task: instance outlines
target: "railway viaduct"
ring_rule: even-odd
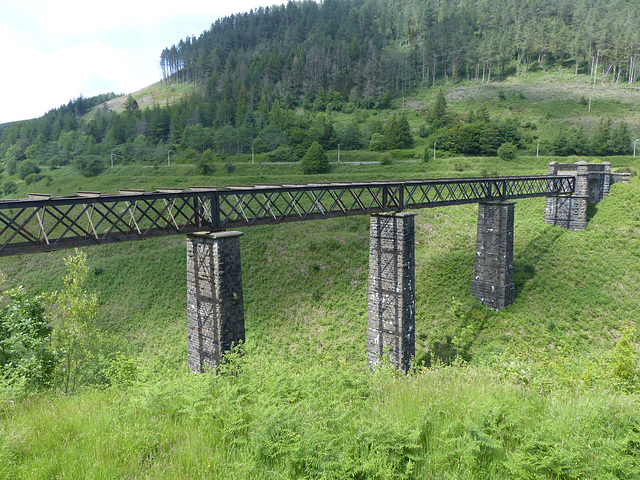
[[[119,194],[80,192],[71,197],[55,197],[34,193],[27,199],[0,201],[0,256],[24,254],[178,234],[187,236],[187,271],[188,363],[191,371],[198,372],[217,368],[226,350],[245,339],[240,243],[241,232],[234,230],[239,227],[370,214],[370,253],[367,336],[367,356],[370,364],[377,364],[386,348],[393,363],[406,371],[415,352],[415,303],[414,212],[406,210],[475,203],[479,204],[475,270],[470,293],[489,308],[504,309],[514,301],[514,287],[512,279],[515,199],[546,196],[545,222],[579,231],[586,226],[586,204],[598,201],[609,192],[610,184],[628,180],[628,174],[612,174],[610,164],[573,164],[549,164],[547,175],[537,176],[396,181],[385,182],[239,186],[225,188],[158,189],[155,193],[122,189]]]

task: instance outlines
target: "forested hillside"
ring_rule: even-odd
[[[202,165],[234,155],[257,154],[260,161],[299,161],[315,141],[325,149],[385,151],[419,146],[417,156],[435,144],[448,155],[496,155],[503,144],[516,151],[560,155],[606,155],[629,154],[640,127],[637,110],[640,45],[640,0],[595,1],[535,0],[530,1],[464,0],[327,0],[320,2],[305,0],[220,18],[203,34],[186,38],[160,52],[162,83],[154,88],[180,92],[179,100],[149,103],[150,94],[129,95],[119,108],[109,108],[113,93],[87,99],[80,97],[38,119],[0,126],[0,159],[7,175],[24,179],[39,172],[40,166],[76,165],[85,175],[97,175],[110,161],[120,164],[135,163],[159,164],[168,160]],[[531,78],[548,82],[539,100],[521,88],[505,84],[512,79],[523,82]],[[580,86],[558,100],[553,93],[571,82]],[[448,111],[439,97],[441,91],[448,100]],[[475,97],[463,90],[476,87]],[[10,179],[5,195],[14,190]],[[545,76],[560,71],[551,81]]]
[[[541,65],[575,61],[575,70],[590,73],[598,80],[606,78],[633,83],[638,74],[640,2],[635,1],[495,0],[325,0],[320,3],[306,0],[223,18],[198,37],[188,37],[162,52],[161,63],[164,78],[176,77],[182,80],[206,83],[208,92],[227,105],[244,101],[255,107],[266,92],[299,99],[306,94],[311,97],[321,89],[337,91],[343,99],[368,102],[389,92],[394,94],[405,93],[415,86],[440,79],[456,83],[459,79],[488,81],[493,77],[526,71],[534,60]],[[219,111],[217,120],[223,123],[234,120],[233,108]],[[247,90],[247,98],[237,96],[244,86]],[[515,59],[514,71],[507,70]]]

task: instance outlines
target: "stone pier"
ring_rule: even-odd
[[[188,339],[188,364],[191,371],[198,372],[215,369],[219,366],[224,353],[234,345],[244,341],[245,333],[239,237],[244,235],[240,232],[226,232],[212,233],[204,232],[188,235],[187,241],[187,265]]]
[[[498,309],[503,309],[512,304],[515,298],[515,293],[513,281],[513,258],[514,218],[515,202],[488,202],[479,204],[475,269],[474,278],[472,282],[471,294],[489,308]]]
[[[396,213],[372,215],[370,222],[370,254],[367,333],[367,355],[369,363],[374,365],[379,363],[384,351],[388,349],[390,361],[405,371],[409,369],[412,356],[415,354],[415,291],[414,218],[416,213]]]

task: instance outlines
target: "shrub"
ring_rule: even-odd
[[[267,154],[268,160],[272,162],[294,162],[298,160],[297,156],[292,148],[288,146],[280,146],[275,150]]]
[[[75,168],[77,168],[84,177],[91,177],[99,175],[105,168],[104,162],[99,156],[95,155],[84,155],[75,158],[73,163]]]
[[[5,383],[24,382],[26,388],[48,387],[51,383],[55,366],[55,358],[50,348],[50,336],[52,330],[44,313],[44,307],[40,297],[28,298],[22,288],[18,288],[3,293],[8,301],[0,313],[0,377],[4,377]]]
[[[20,163],[18,170],[18,175],[20,179],[24,179],[30,174],[36,173],[34,174],[40,173],[40,169],[37,165],[33,160],[25,160]]]
[[[32,184],[38,182],[42,180],[46,180],[46,186],[50,186],[52,182],[52,178],[48,175],[46,175],[39,173],[32,173],[28,175],[24,179],[27,185],[31,185]]]
[[[371,138],[370,143],[370,147],[369,145],[370,150],[379,152],[387,150],[387,146],[385,136],[380,133],[374,133]]]
[[[5,181],[2,185],[2,190],[4,194],[5,195],[9,195],[13,194],[17,192],[17,185],[15,181],[9,179]]]
[[[309,148],[302,160],[302,169],[304,174],[311,174],[326,173],[329,168],[329,162],[326,153],[322,147],[318,142],[314,142]]]
[[[514,160],[517,155],[517,147],[513,144],[509,142],[505,142],[499,147],[497,151],[499,157],[503,160]]]
[[[394,149],[389,152],[392,158],[394,159],[407,160],[411,159],[416,158],[416,151],[412,149]]]
[[[614,378],[628,388],[632,388],[636,375],[636,368],[638,361],[638,354],[636,349],[634,340],[635,330],[627,325],[623,330],[621,335],[615,347],[613,354],[613,370]]]
[[[393,161],[392,155],[388,151],[380,156],[380,164],[384,166],[392,165]]]
[[[202,156],[200,156],[197,160],[196,166],[196,170],[198,174],[203,175],[209,175],[214,172],[213,171],[213,167],[208,163],[208,159]]]
[[[622,167],[617,170],[618,173],[629,173],[631,177],[633,177],[637,175],[637,170],[631,167]]]

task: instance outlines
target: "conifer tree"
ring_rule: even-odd
[[[137,102],[134,97],[130,94],[129,94],[125,102],[124,106],[124,110],[127,115],[132,115],[139,110],[139,106]]]
[[[410,126],[406,117],[403,113],[399,117],[394,114],[392,118],[387,125],[386,134],[386,141],[388,148],[393,149],[411,148],[413,144],[413,139],[411,135],[411,131]]]
[[[322,147],[318,142],[314,142],[309,148],[307,152],[304,156],[301,162],[302,168],[304,174],[311,174],[326,173],[329,168],[329,162],[326,153]]]
[[[431,123],[440,123],[444,125],[448,119],[447,104],[444,94],[442,89],[440,89],[437,96],[434,104],[428,115],[427,120]]]

